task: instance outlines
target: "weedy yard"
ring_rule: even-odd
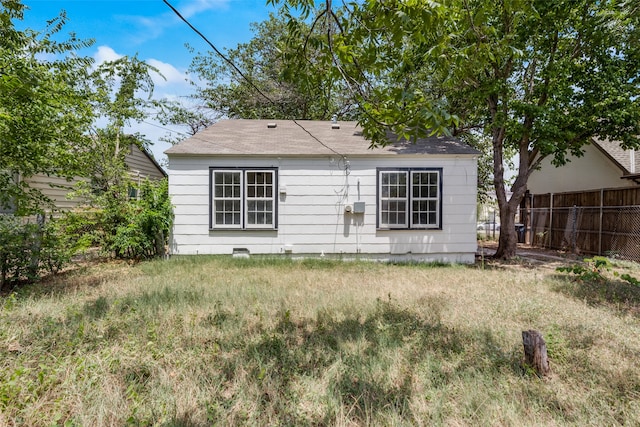
[[[52,426],[156,425],[169,426],[243,425],[640,425],[640,288],[624,282],[593,283],[577,280],[552,269],[519,265],[468,266],[402,265],[314,260],[237,259],[200,256],[137,264],[100,264],[80,269],[0,298],[0,425]],[[521,331],[532,328],[541,331],[547,341],[552,375],[541,380],[523,366]],[[622,267],[637,277],[640,270],[631,265]]]

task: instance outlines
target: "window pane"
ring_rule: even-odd
[[[273,224],[273,200],[261,200],[247,200],[247,220],[248,224],[257,225],[268,225]]]
[[[380,187],[379,212],[381,226],[406,226],[408,193],[407,182],[408,184],[408,173],[403,171],[380,171]]]
[[[212,216],[214,225],[241,226],[245,220],[247,224],[268,226],[274,224],[274,202],[273,198],[276,192],[273,187],[275,180],[275,172],[271,170],[267,171],[238,170],[234,171],[213,171],[213,178],[212,203],[213,209]]]
[[[214,209],[215,213],[214,218],[214,223],[218,225],[240,225],[240,200],[220,199],[222,200],[215,200],[214,205]]]
[[[412,185],[411,192],[412,196],[411,215],[412,225],[417,226],[434,226],[438,225],[439,187],[439,172],[429,171],[415,171],[411,173],[412,177],[411,181]]]

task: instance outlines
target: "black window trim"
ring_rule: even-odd
[[[278,182],[279,176],[277,167],[265,167],[211,166],[209,168],[209,229],[213,231],[273,231],[278,229],[278,192],[279,186]],[[246,198],[243,187],[242,205],[243,207],[241,219],[241,225],[237,227],[229,227],[217,228],[214,226],[213,209],[213,175],[216,171],[238,171],[244,173],[247,171],[270,171],[274,172],[273,194],[274,206],[273,212],[274,218],[274,222],[273,227],[267,228],[256,228],[246,227],[245,220],[245,213],[244,209]],[[243,185],[245,184],[243,179]]]
[[[443,167],[380,167],[376,169],[376,229],[386,231],[422,230],[428,231],[435,230],[442,230],[443,228],[443,174]],[[381,226],[380,209],[380,186],[381,172],[408,172],[408,186],[407,190],[408,194],[407,201],[408,216],[407,227],[391,227]],[[439,199],[438,197],[438,227],[420,226],[411,226],[412,204],[413,195],[411,185],[411,172],[438,172]]]

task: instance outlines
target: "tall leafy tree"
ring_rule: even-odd
[[[323,25],[310,26],[306,25],[289,26],[282,16],[271,14],[267,20],[252,25],[255,36],[247,43],[239,44],[236,48],[228,50],[225,55],[228,61],[213,52],[196,55],[190,68],[200,82],[195,97],[209,109],[231,118],[329,119],[334,115],[347,118],[353,106],[348,91],[326,57],[328,55],[317,42],[324,40],[318,36],[327,28]],[[293,38],[297,39],[297,43],[286,43]]]
[[[559,167],[567,161],[567,154],[580,155],[585,144],[595,137],[620,141],[624,147],[637,147],[640,128],[640,46],[637,42],[640,20],[637,2],[623,0],[559,0],[551,2],[544,0],[495,1],[491,0],[405,1],[400,0],[351,2],[335,10],[331,1],[323,2],[318,9],[312,0],[270,0],[281,6],[291,26],[323,16],[332,18],[338,30],[326,33],[332,66],[339,71],[358,99],[359,119],[374,142],[384,144],[386,129],[409,138],[431,133],[449,133],[490,139],[493,157],[493,183],[499,206],[502,226],[497,256],[503,258],[515,257],[517,244],[514,219],[518,207],[526,191],[528,178],[544,158],[550,158]],[[517,153],[516,178],[510,190],[505,182],[505,163]]]
[[[54,35],[60,31],[66,20],[64,13],[49,22],[44,32],[16,29],[14,22],[23,18],[25,7],[20,1],[2,0],[0,14],[0,206],[5,208],[15,203],[18,214],[28,214],[40,211],[46,201],[40,192],[27,186],[22,179],[37,174],[55,175],[69,179],[81,173],[83,166],[76,153],[91,143],[86,133],[93,119],[93,111],[86,95],[85,81],[90,60],[72,55],[75,50],[91,45],[91,41],[82,41],[71,35],[65,42],[54,41]]]
[[[125,57],[103,63],[92,71],[87,80],[91,103],[95,114],[105,122],[101,127],[91,126],[90,133],[92,144],[89,149],[82,154],[86,169],[85,173],[93,180],[94,188],[99,193],[103,193],[110,186],[118,185],[125,177],[126,171],[125,158],[131,144],[138,145],[142,150],[149,142],[141,135],[124,135],[125,126],[144,120],[148,116],[150,108],[158,106],[164,102],[152,100],[154,86],[151,74],[159,71],[135,57]]]

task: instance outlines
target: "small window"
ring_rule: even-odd
[[[133,186],[129,186],[128,189],[128,196],[130,200],[137,200],[139,195],[138,189],[137,188]]]
[[[217,169],[211,169],[212,200],[211,205],[211,228],[260,229],[276,229],[276,200],[275,196],[276,170],[236,169],[227,170]]]
[[[391,170],[378,169],[378,227],[390,229],[414,229],[441,228],[441,169],[413,169]]]

